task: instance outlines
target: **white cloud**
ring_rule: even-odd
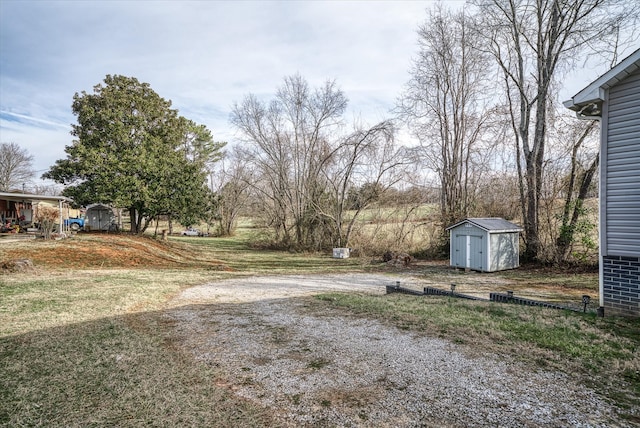
[[[350,100],[351,114],[374,115],[372,121],[379,120],[393,104],[400,87],[406,79],[406,72],[415,43],[415,30],[429,2],[157,2],[118,2],[23,1],[0,3],[2,62],[0,110],[14,117],[0,120],[0,139],[20,143],[35,155],[38,168],[52,165],[56,158],[64,157],[64,145],[71,142],[68,125],[76,121],[70,109],[74,92],[90,91],[109,74],[125,74],[148,83],[187,117],[207,125],[217,139],[232,140],[234,134],[227,121],[232,104],[250,93],[269,98],[285,76],[300,72],[314,87],[327,79],[336,79]]]
[[[327,79],[335,79],[350,101],[347,120],[360,116],[365,122],[375,122],[387,116],[408,77],[411,58],[416,52],[416,28],[426,18],[425,9],[434,3],[427,1],[374,1],[256,2],[190,1],[184,2],[152,1],[123,2],[103,1],[24,1],[0,1],[0,111],[4,112],[0,122],[0,140],[19,143],[35,156],[38,169],[46,168],[64,155],[64,146],[71,143],[69,124],[76,122],[70,110],[74,93],[91,90],[109,74],[129,75],[147,83],[164,98],[171,99],[182,115],[208,126],[216,139],[233,141],[234,133],[228,122],[231,106],[250,92],[269,99],[286,76],[299,73],[315,87]],[[455,7],[463,7],[462,0],[448,3]]]

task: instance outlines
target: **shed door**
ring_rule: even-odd
[[[467,243],[467,263],[466,267],[477,270],[483,270],[483,240],[481,235],[469,235]]]
[[[453,260],[454,266],[467,268],[477,270],[483,270],[483,240],[481,235],[471,235],[455,234],[455,252]]]
[[[453,261],[453,265],[457,267],[467,267],[467,235],[456,234],[455,236]]]

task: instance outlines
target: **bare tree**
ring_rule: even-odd
[[[346,107],[346,98],[332,81],[313,91],[299,75],[285,79],[284,85],[278,90],[276,98],[267,106],[250,94],[241,104],[234,107],[232,121],[245,137],[246,144],[240,150],[245,167],[244,179],[251,183],[250,190],[255,212],[273,229],[276,241],[285,246],[309,249],[322,249],[328,246],[347,246],[358,214],[379,196],[399,179],[404,161],[402,150],[396,147],[394,140],[395,129],[391,121],[383,121],[371,127],[356,124],[352,132],[345,136],[342,126],[342,115]],[[350,205],[350,198],[358,188],[374,189],[374,192],[360,192],[358,207]]]
[[[12,189],[23,189],[24,185],[34,177],[33,164],[34,157],[25,149],[21,148],[18,144],[12,142],[10,143],[0,143],[0,191],[8,191]]]
[[[543,171],[548,129],[548,116],[553,98],[552,86],[561,73],[573,65],[579,56],[615,48],[619,42],[620,30],[636,20],[638,15],[638,3],[623,0],[473,0],[479,10],[477,27],[483,29],[479,34],[489,42],[487,52],[492,55],[501,72],[512,127],[521,195],[521,208],[525,232],[525,258],[537,259],[541,250],[539,231],[539,210],[543,184]]]
[[[335,82],[327,81],[322,87],[312,90],[300,75],[284,78],[284,84],[278,89],[276,97],[268,106],[261,102],[253,95],[247,96],[242,103],[234,105],[231,120],[244,136],[255,172],[264,185],[259,188],[262,196],[269,200],[276,239],[281,240],[285,245],[308,246],[314,235],[314,230],[322,221],[314,208],[315,201],[321,199],[326,187],[322,180],[321,166],[331,149],[328,141],[332,133],[338,132],[347,102],[346,98]]]
[[[215,196],[215,200],[212,206],[211,219],[218,223],[218,233],[222,236],[232,236],[236,230],[238,218],[243,211],[248,205],[249,199],[251,195],[250,191],[250,187],[252,183],[251,172],[248,164],[243,157],[241,149],[236,147],[233,152],[218,164],[216,170],[210,171],[211,189]]]
[[[591,151],[586,143],[594,135],[597,128],[597,121],[578,121],[572,120],[566,140],[570,142],[569,152],[570,162],[569,171],[564,188],[565,195],[563,208],[560,220],[559,232],[556,241],[556,262],[566,262],[578,228],[580,218],[585,216],[584,204],[599,166],[599,153],[597,144],[591,144]]]
[[[30,191],[34,194],[39,195],[43,195],[58,196],[62,194],[63,187],[53,184],[35,184],[30,187]]]
[[[489,57],[475,46],[477,38],[472,30],[472,22],[464,12],[452,12],[437,6],[429,11],[427,20],[418,30],[420,51],[411,71],[411,77],[401,98],[398,110],[400,115],[408,124],[424,148],[423,154],[427,167],[438,174],[441,190],[441,220],[443,224],[450,224],[468,215],[475,197],[474,188],[480,173],[486,166],[487,149],[481,146],[484,133],[488,126],[491,110],[486,104],[488,89],[487,71]]]
[[[383,196],[385,192],[404,177],[403,167],[408,161],[403,149],[396,146],[394,140],[394,125],[389,121],[384,121],[368,128],[357,129],[343,140],[325,159],[322,170],[331,195],[324,201],[316,201],[315,207],[322,215],[330,220],[334,226],[334,246],[348,246],[353,229],[360,213]],[[356,187],[359,188],[355,203],[351,203],[350,197]],[[346,212],[350,211],[349,217]]]

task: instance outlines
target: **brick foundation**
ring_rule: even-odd
[[[605,315],[623,315],[640,316],[640,258],[636,257],[614,256],[605,256],[603,259],[603,288]]]

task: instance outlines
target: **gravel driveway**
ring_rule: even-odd
[[[365,427],[470,426],[502,427],[543,426],[627,426],[617,418],[615,409],[595,393],[558,372],[534,370],[518,362],[499,356],[472,356],[460,346],[441,339],[427,337],[333,310],[320,310],[301,297],[325,291],[354,291],[384,294],[384,284],[391,284],[396,279],[386,276],[365,274],[262,277],[228,280],[187,289],[173,302],[178,308],[169,312],[181,344],[199,360],[217,367],[227,376],[215,381],[240,396],[272,409],[281,426],[361,426]]]

